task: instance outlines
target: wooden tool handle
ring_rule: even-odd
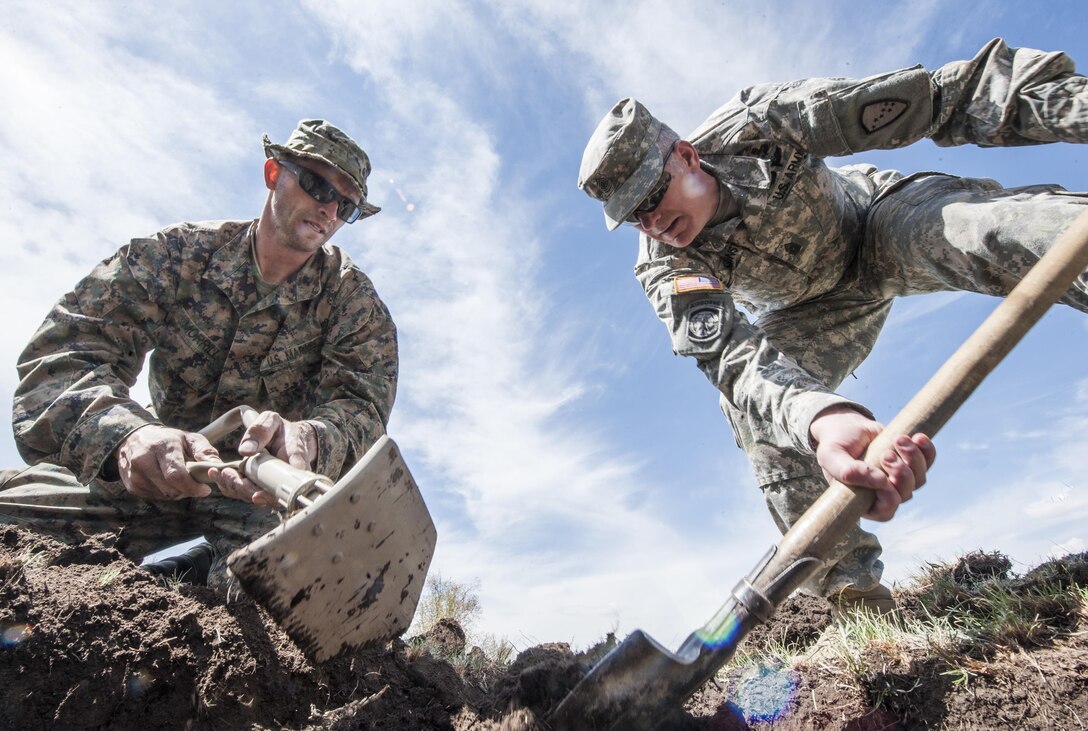
[[[1069,288],[1074,280],[1088,269],[1088,215],[1087,211],[1078,217],[997,308],[872,442],[866,452],[865,461],[878,466],[879,456],[890,449],[895,435],[921,432],[933,437],[981,382],[1042,316]],[[834,481],[828,489],[787,532],[763,576],[773,577],[803,557],[829,558],[835,544],[871,507],[875,497],[871,490],[846,486]]]

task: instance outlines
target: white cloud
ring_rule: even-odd
[[[10,314],[0,331],[0,361],[7,364],[0,379],[0,402],[10,403],[15,381],[14,364],[20,351],[56,299],[92,267],[132,237],[151,233],[165,224],[198,211],[209,211],[230,194],[223,180],[209,171],[222,166],[235,166],[244,153],[238,139],[257,138],[245,113],[194,79],[190,69],[139,56],[124,41],[136,36],[151,41],[173,19],[163,12],[148,20],[138,8],[81,3],[56,4],[18,3],[5,6],[5,22],[0,28],[0,63],[16,72],[0,75],[0,94],[6,110],[0,119],[0,147],[5,163],[0,188],[5,203],[0,230],[5,245],[0,257],[0,286]],[[17,459],[9,442],[0,452],[9,463]],[[172,45],[180,62],[186,48],[181,41]]]

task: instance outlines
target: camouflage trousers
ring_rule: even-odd
[[[177,501],[149,501],[130,495],[120,484],[93,481],[90,485],[82,485],[69,470],[49,464],[42,464],[19,470],[0,470],[0,524],[11,524],[46,533],[70,542],[86,535],[107,532],[117,535],[116,548],[136,562],[157,551],[202,536],[209,540],[222,558],[279,525],[279,515],[271,508],[255,506],[214,493],[206,498],[189,498]]]
[[[991,180],[928,175],[905,179],[871,208],[857,261],[836,289],[820,297],[762,316],[757,323],[779,350],[833,390],[870,354],[896,296],[941,291],[966,291],[1005,296],[1088,204],[1088,195],[1070,193],[1055,185],[1005,189]],[[768,429],[762,429],[722,399],[722,407],[746,453],[778,528],[785,532],[828,486],[813,455],[780,444]],[[809,592],[826,597],[848,587],[865,590],[879,582],[883,568],[879,540],[857,525],[836,548],[837,562],[829,564],[804,587]],[[1088,277],[1084,273],[1060,301],[1082,311],[1088,311]]]

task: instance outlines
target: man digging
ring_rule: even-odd
[[[147,238],[136,238],[102,263],[56,304],[19,358],[13,417],[16,445],[31,467],[0,474],[0,520],[70,538],[105,531],[117,533],[117,548],[136,561],[153,552],[204,535],[213,545],[195,548],[186,557],[149,566],[160,573],[192,571],[189,580],[203,582],[213,549],[220,558],[278,525],[271,497],[234,469],[209,470],[215,488],[192,479],[185,462],[219,460],[218,450],[196,431],[237,405],[248,404],[262,413],[234,443],[243,457],[265,448],[291,465],[338,479],[383,435],[395,397],[398,364],[396,328],[367,276],[328,240],[342,227],[381,210],[367,202],[368,156],[351,138],[325,120],[305,120],[282,146],[264,137],[266,202],[257,220],[173,224]],[[150,409],[133,401],[128,394],[149,351]]]
[[[1013,48],[995,38],[972,59],[950,63],[932,72],[917,66],[864,79],[815,78],[784,84],[763,84],[743,90],[683,139],[634,99],[620,100],[600,122],[584,152],[578,186],[602,202],[609,230],[629,222],[642,233],[635,273],[669,332],[675,353],[690,356],[720,392],[720,404],[751,464],[776,524],[784,532],[826,488],[828,478],[876,491],[869,519],[886,520],[923,484],[936,450],[926,435],[898,435],[876,470],[860,458],[881,427],[865,407],[832,392],[870,353],[896,296],[957,289],[1004,296],[1088,204],[1088,198],[1049,184],[1007,189],[994,181],[929,172],[907,175],[862,164],[830,169],[822,158],[905,146],[927,136],[939,145],[1005,146],[1088,141],[1088,83],[1065,54]],[[886,613],[896,610],[890,591],[881,582],[880,543],[857,525],[837,548],[837,559],[812,579],[806,589],[830,599],[834,607]],[[1060,301],[1088,311],[1088,277],[1082,276]],[[747,320],[733,304],[740,303],[754,319]]]

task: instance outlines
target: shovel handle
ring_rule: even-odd
[[[240,405],[223,414],[198,432],[210,441],[216,441],[228,435],[236,429],[243,426],[248,427],[256,420],[260,413],[248,405]]]
[[[211,483],[206,471],[212,468],[237,468],[257,485],[274,496],[281,507],[289,513],[300,507],[306,507],[332,487],[332,483],[326,476],[294,467],[263,450],[257,454],[232,463],[212,462],[188,462],[186,466],[193,478],[200,482]],[[198,432],[213,442],[222,438],[241,427],[250,427],[260,414],[249,405],[240,405],[230,410]]]
[[[1088,214],[1087,210],[1075,220],[983,323],[871,443],[864,457],[868,464],[878,466],[879,457],[891,448],[894,435],[920,433],[933,437],[984,379],[1042,316],[1069,288],[1074,280],[1088,269]],[[851,487],[835,481],[790,529],[778,545],[776,554],[761,576],[774,577],[799,560],[810,557],[827,560],[839,539],[871,508],[875,495],[868,489]],[[801,583],[796,581],[787,594]]]

